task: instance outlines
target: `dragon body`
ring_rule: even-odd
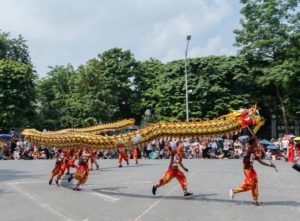
[[[256,133],[259,128],[264,124],[264,119],[260,116],[256,110],[256,106],[251,107],[253,108],[232,111],[228,114],[211,120],[202,120],[187,122],[160,122],[151,124],[136,131],[128,133],[110,136],[98,135],[94,134],[100,132],[119,129],[132,125],[133,119],[127,120],[105,125],[100,125],[88,128],[76,129],[67,129],[51,132],[41,132],[34,129],[25,129],[22,133],[26,139],[36,144],[52,147],[66,148],[77,147],[87,147],[103,149],[109,149],[116,148],[120,143],[128,147],[140,146],[149,142],[155,139],[188,138],[210,138],[224,136],[231,136],[240,131],[246,127],[253,127],[253,131]],[[123,121],[123,125],[119,123]],[[118,126],[115,125],[119,122]]]

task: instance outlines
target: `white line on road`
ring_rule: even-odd
[[[140,221],[142,217],[152,210],[155,206],[161,202],[164,198],[173,192],[179,187],[180,187],[179,183],[178,185],[174,187],[174,188],[169,191],[158,200],[154,203],[147,209],[141,214],[136,218],[135,217],[134,221]],[[199,170],[198,170],[194,172],[189,176],[187,177],[189,178],[196,174]]]
[[[16,183],[6,183],[12,187],[21,194],[31,200],[39,206],[46,210],[49,213],[58,217],[62,220],[67,221],[72,221],[74,220],[70,218],[61,213],[53,208],[49,205],[45,203],[43,203],[36,198],[32,195],[27,192],[23,191],[20,187],[17,186],[18,182],[14,182]]]

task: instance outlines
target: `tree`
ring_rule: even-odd
[[[70,92],[69,82],[71,77],[75,74],[75,72],[71,64],[64,66],[55,66],[48,72],[46,77],[41,79],[38,83],[37,88],[37,107],[38,117],[36,123],[39,128],[55,129],[59,128],[70,127],[72,126],[72,120],[69,109],[67,105],[67,100],[69,96]]]
[[[0,30],[0,123],[1,127],[5,127],[7,129],[11,127],[22,127],[32,125],[34,116],[35,86],[35,82],[36,77],[32,68],[28,48],[25,41],[22,36],[18,36],[18,38],[11,38],[9,33],[5,33]]]
[[[296,11],[300,0],[240,0],[244,6],[241,11],[243,17],[241,20],[242,29],[234,31],[236,35],[236,46],[240,48],[239,53],[244,56],[248,60],[253,73],[256,77],[257,82],[261,88],[261,94],[266,92],[270,99],[275,101],[270,104],[279,104],[284,122],[286,134],[288,131],[288,115],[286,107],[291,105],[290,100],[291,96],[300,95],[290,93],[290,87],[299,81],[299,69],[297,64],[299,64],[299,56],[290,57],[292,51],[299,51],[299,41],[300,13]],[[274,108],[269,107],[272,112]],[[264,101],[263,97],[260,102]]]
[[[36,77],[34,74],[30,65],[24,64],[17,61],[7,60],[0,60],[0,125],[7,129],[11,127],[20,127],[29,126],[33,124],[35,93],[35,85],[34,81]]]
[[[31,61],[28,49],[28,47],[26,44],[26,40],[20,35],[16,38],[12,38],[10,37],[10,33],[5,33],[0,30],[0,59],[7,60],[12,60],[22,62],[20,63],[31,65]]]
[[[251,76],[247,67],[247,61],[241,57],[213,56],[208,57],[189,59],[188,80],[189,89],[193,90],[189,96],[190,118],[213,118],[228,113],[228,109],[235,109],[249,105],[253,103],[250,96],[251,82]],[[159,79],[157,90],[158,102],[155,106],[155,114],[162,120],[185,120],[185,99],[184,76],[184,61],[180,60],[166,64],[165,71]]]

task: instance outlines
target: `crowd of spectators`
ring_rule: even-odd
[[[187,140],[183,140],[184,144],[184,158],[189,159],[238,159],[242,157],[247,144],[247,139],[235,139],[237,140],[218,138],[216,139],[205,139],[201,140],[195,139]],[[44,159],[52,159],[55,154],[55,148],[49,148],[42,146],[37,146],[21,138],[15,138],[2,144],[2,151],[0,147],[0,159],[7,160],[16,160],[25,159],[29,160]],[[171,156],[169,154],[171,149],[175,148],[177,140],[168,141],[160,140],[158,141],[154,141],[139,149],[139,158],[146,159],[148,158],[153,159],[167,159]],[[268,159],[274,159],[281,160],[287,159],[288,140],[280,139],[272,139],[271,141],[276,148],[269,149],[264,145],[265,153],[264,157]],[[118,158],[118,152],[116,148],[112,150],[98,150],[98,159],[114,159]],[[299,146],[296,145],[295,156],[297,159],[299,156]],[[130,147],[127,154],[131,155]]]

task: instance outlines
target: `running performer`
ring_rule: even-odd
[[[255,205],[259,205],[261,204],[258,200],[259,195],[258,188],[258,181],[256,171],[255,171],[253,166],[254,162],[254,160],[256,160],[261,164],[265,166],[274,167],[276,166],[271,163],[269,164],[260,159],[260,158],[262,151],[258,144],[258,140],[256,136],[252,136],[249,140],[249,145],[245,153],[243,161],[243,166],[245,177],[245,179],[243,183],[238,187],[233,189],[230,189],[230,197],[233,201],[235,194],[242,192],[245,192],[251,190],[252,192],[253,202],[251,202]]]
[[[124,160],[128,163],[126,164],[129,165],[128,154],[126,152],[125,145],[123,144],[119,144],[118,147],[118,155],[119,153],[118,159],[119,167],[122,167],[122,160]]]
[[[91,155],[87,152],[83,152],[79,159],[78,166],[77,164],[75,175],[71,174],[69,178],[68,177],[68,182],[69,182],[74,178],[79,181],[74,185],[73,190],[76,191],[80,191],[80,190],[79,186],[83,184],[87,181],[89,173],[89,167],[88,162],[89,158]]]
[[[158,188],[166,184],[171,181],[174,177],[178,180],[183,190],[184,196],[186,198],[194,194],[187,191],[187,183],[186,178],[183,172],[179,170],[179,165],[181,166],[184,171],[188,172],[188,169],[182,164],[183,152],[184,145],[182,141],[178,141],[175,150],[171,150],[171,159],[170,164],[168,169],[164,175],[157,184],[153,185],[152,190],[153,195],[156,195],[157,188]]]
[[[54,169],[53,169],[51,173],[51,177],[49,181],[49,185],[51,185],[54,177],[57,176],[56,180],[55,181],[56,185],[59,186],[59,179],[63,176],[65,171],[67,167],[68,162],[67,155],[68,155],[67,151],[62,151],[62,149],[58,149],[57,154],[57,158]]]

